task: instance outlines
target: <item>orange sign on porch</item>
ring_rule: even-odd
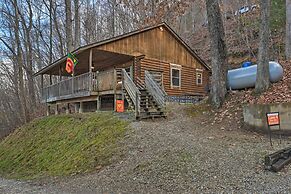
[[[267,113],[267,121],[269,126],[281,125],[280,124],[279,112],[273,112],[271,113]]]
[[[116,111],[119,112],[124,112],[124,101],[122,100],[116,100]]]

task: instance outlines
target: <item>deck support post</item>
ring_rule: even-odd
[[[75,113],[79,113],[79,104],[77,103],[74,104],[75,109]]]
[[[136,95],[135,98],[136,96],[135,103],[135,116],[137,120],[139,117],[139,97],[137,92],[136,91]]]
[[[97,96],[97,104],[96,111],[100,111],[101,107],[101,97],[99,96]]]
[[[66,105],[66,114],[70,114],[70,104],[68,102]]]
[[[50,116],[50,105],[47,105],[47,114],[46,112],[47,116]]]
[[[122,72],[121,81],[122,82],[121,87],[122,87],[121,90],[122,94],[121,92],[122,98],[123,103],[124,101],[124,94],[125,96],[124,91],[124,76]]]
[[[112,111],[116,111],[116,104],[117,96],[116,92],[117,88],[117,72],[115,68],[114,69],[114,77],[113,81],[114,95],[114,110]]]
[[[84,106],[83,102],[80,102],[79,113],[83,113],[84,111]]]
[[[55,115],[58,115],[59,113],[59,105],[57,103],[55,106]]]

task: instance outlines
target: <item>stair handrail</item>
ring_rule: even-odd
[[[146,70],[145,73],[145,85],[150,94],[152,95],[157,104],[163,108],[165,107],[165,99],[167,94],[166,93],[163,88],[160,87],[158,83],[154,80],[153,76],[151,75],[149,71]]]
[[[122,80],[123,87],[127,92],[131,99],[135,107],[137,113],[140,113],[140,99],[141,93],[131,78],[128,74],[125,69],[122,69],[122,73],[123,81]]]

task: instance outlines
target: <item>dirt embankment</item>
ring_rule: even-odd
[[[287,193],[291,191],[290,182],[290,167],[285,168],[281,173],[275,174],[264,170],[263,163],[263,157],[267,154],[288,145],[289,139],[284,139],[281,145],[275,140],[273,149],[269,145],[268,138],[257,134],[244,131],[239,129],[239,125],[236,121],[227,118],[219,123],[212,122],[217,115],[207,104],[196,106],[185,106],[173,105],[168,108],[169,117],[165,119],[150,121],[133,122],[129,125],[133,128],[127,132],[125,137],[121,144],[124,151],[121,160],[117,161],[106,167],[102,167],[99,171],[88,174],[53,179],[26,183],[39,191],[49,191],[61,193],[218,193],[222,192],[231,193]],[[11,188],[0,181],[0,187],[3,192],[9,192]],[[21,187],[21,183],[16,186]]]

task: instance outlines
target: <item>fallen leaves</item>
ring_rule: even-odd
[[[243,119],[242,112],[243,105],[252,104],[261,104],[280,103],[284,103],[291,102],[291,61],[280,61],[279,63],[281,64],[284,70],[284,74],[282,80],[276,83],[271,84],[271,87],[265,92],[260,95],[256,95],[254,92],[254,88],[247,89],[243,90],[230,91],[223,106],[219,109],[215,111],[215,118],[211,124],[213,125],[216,123],[225,123],[230,120],[236,122],[240,126]]]

